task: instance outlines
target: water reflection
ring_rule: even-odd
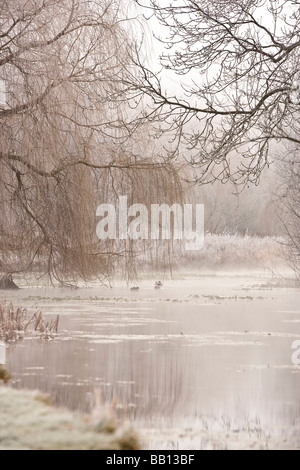
[[[295,291],[257,300],[202,304],[192,303],[132,303],[122,304],[81,301],[62,301],[59,305],[49,302],[44,309],[44,313],[68,312],[61,319],[59,340],[52,342],[26,341],[8,350],[7,359],[9,369],[13,372],[15,387],[37,388],[50,394],[57,404],[79,410],[88,411],[94,406],[96,390],[100,390],[103,403],[115,403],[119,414],[127,417],[146,432],[148,446],[156,448],[225,448],[229,445],[244,445],[300,447],[300,368],[291,366],[291,342],[299,330],[299,292]]]

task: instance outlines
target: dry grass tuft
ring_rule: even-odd
[[[43,316],[41,311],[38,311],[31,315],[26,308],[16,308],[11,304],[0,304],[0,340],[6,342],[16,342],[22,340],[26,334],[40,334],[42,339],[45,340],[53,339],[58,332],[59,316],[57,316],[55,320],[46,321]]]

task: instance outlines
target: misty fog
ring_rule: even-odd
[[[300,309],[300,191],[299,130],[300,78],[299,3],[282,0],[178,0],[166,3],[162,0],[59,0],[1,0],[0,5],[0,403],[0,450],[75,450],[140,451],[197,451],[201,450],[300,449]]]

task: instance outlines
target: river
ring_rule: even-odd
[[[76,290],[47,288],[24,288],[15,293],[0,292],[0,300],[28,307],[31,312],[40,307],[46,317],[60,314],[59,336],[53,341],[45,342],[30,338],[7,349],[7,366],[13,376],[13,387],[35,389],[49,393],[56,404],[75,410],[90,411],[100,395],[103,403],[112,405],[121,419],[129,419],[139,431],[144,448],[160,450],[235,449],[263,449],[300,448],[300,367],[292,363],[292,343],[300,338],[300,289],[273,286],[268,273],[224,273],[200,275],[175,281],[165,281],[162,290],[154,290],[154,282],[145,281],[140,284],[140,290],[132,292],[124,284],[108,290],[100,286]]]

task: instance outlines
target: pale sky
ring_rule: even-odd
[[[168,29],[160,24],[156,18],[152,15],[150,10],[131,4],[126,12],[132,17],[137,16],[141,17],[140,26],[137,26],[136,37],[144,37],[144,50],[146,54],[148,63],[151,70],[157,72],[162,68],[159,59],[162,54],[168,54],[169,50],[165,49],[163,44],[158,41],[155,37],[156,36],[164,39],[168,37]],[[191,80],[198,81],[203,81],[203,78],[198,70],[195,70],[186,76],[178,75],[173,71],[168,70],[164,70],[160,77],[162,81],[163,89],[167,89],[170,94],[181,94],[178,85],[184,85],[188,88],[191,84]],[[267,10],[266,6],[262,5],[255,13],[256,20],[273,33],[277,32],[279,36],[284,25],[280,20],[275,27],[273,16]],[[286,5],[285,10],[286,14],[291,14],[292,10]],[[172,5],[173,1],[169,0],[167,5]],[[265,40],[268,41],[268,36],[266,35]],[[143,14],[146,19],[142,20]],[[146,0],[143,1],[147,4]],[[180,2],[174,2],[178,4]]]

